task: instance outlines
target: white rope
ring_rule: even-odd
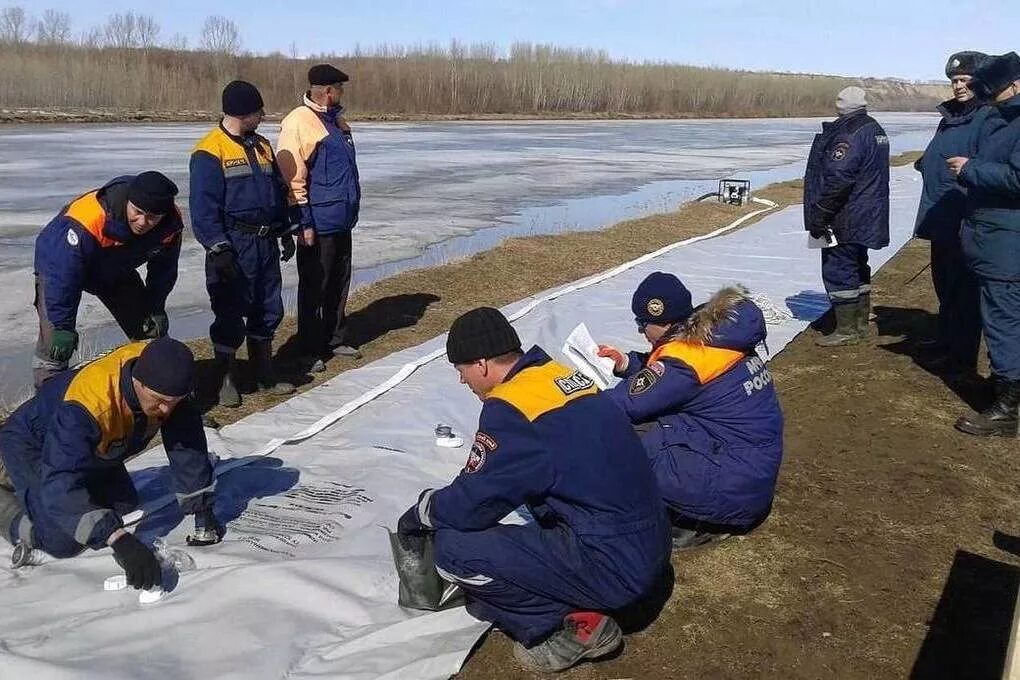
[[[766,324],[775,325],[779,325],[794,319],[793,315],[788,309],[778,307],[768,296],[763,293],[751,293],[749,297],[760,309],[765,319]]]

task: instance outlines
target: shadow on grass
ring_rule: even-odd
[[[945,680],[963,678],[970,680],[999,679],[1002,675],[1009,643],[1020,574],[1019,568],[964,551],[957,551],[940,599],[929,625],[928,633],[916,659],[910,676],[912,680]]]

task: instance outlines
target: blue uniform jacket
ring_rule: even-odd
[[[919,238],[930,240],[958,239],[966,203],[966,189],[959,183],[946,164],[946,159],[956,156],[972,158],[979,154],[979,142],[1002,124],[993,107],[976,103],[966,106],[950,99],[937,107],[942,117],[935,133],[915,167],[922,173],[923,187],[916,219],[914,235]]]
[[[282,121],[278,145],[278,162],[290,189],[289,202],[300,210],[300,225],[313,227],[317,233],[325,235],[340,233],[353,229],[359,218],[361,192],[354,140],[349,128],[342,121],[343,107],[327,108],[317,105],[306,96],[303,105],[290,112]]]
[[[668,525],[655,482],[639,441],[629,422],[587,376],[552,361],[543,350],[535,346],[522,357],[510,373],[485,399],[475,440],[463,472],[447,487],[426,493],[418,507],[419,521],[432,528],[475,532],[496,526],[508,513],[524,504],[543,527],[557,526],[572,534],[593,563],[590,576],[597,592],[613,589],[644,593],[668,556]]]
[[[884,129],[863,110],[839,117],[834,121],[823,123],[823,131],[815,137],[808,159],[804,181],[804,212],[805,228],[830,226],[839,243],[858,244],[874,250],[889,245],[889,143]]]
[[[0,433],[0,449],[20,495],[29,492],[29,488],[38,489],[49,521],[55,522],[67,536],[94,549],[103,548],[108,537],[123,524],[113,509],[98,506],[89,495],[90,480],[118,467],[122,469],[127,459],[143,451],[157,431],[162,434],[178,500],[185,515],[213,507],[213,471],[199,412],[189,400],[182,401],[163,424],[142,414],[132,385],[131,368],[147,342],[129,343],[80,369],[63,373],[46,382],[34,397],[16,410]]]
[[[193,151],[190,162],[190,215],[195,238],[208,250],[217,245],[231,242],[230,231],[238,224],[249,227],[270,226],[269,235],[280,235],[287,231],[286,190],[269,141],[260,135],[253,133],[244,137],[233,136],[221,124],[200,140]]]
[[[90,192],[72,201],[40,233],[35,242],[35,272],[42,280],[45,290],[46,316],[56,329],[75,329],[78,306],[83,291],[95,294],[116,285],[143,264],[147,264],[146,287],[152,312],[164,312],[166,299],[176,282],[183,224],[181,217],[176,208],[148,233],[139,237],[132,233],[126,221],[127,187],[133,176],[117,177],[98,190]]]
[[[718,524],[747,526],[765,517],[771,505],[783,452],[783,416],[769,371],[754,349],[767,337],[762,311],[737,288],[722,289],[671,336],[659,342],[650,355],[631,353],[625,380],[608,392],[633,423],[656,423],[642,438],[666,503],[682,516]]]
[[[1020,281],[1020,96],[1016,96],[997,106],[1002,122],[1001,126],[980,141],[980,154],[965,164],[958,180],[968,189],[967,212],[961,233],[962,248],[972,270],[982,278],[1011,281]]]

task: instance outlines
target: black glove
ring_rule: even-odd
[[[281,236],[281,256],[280,258],[282,262],[287,262],[295,254],[296,246],[293,237],[289,234]]]
[[[417,503],[402,514],[398,521],[397,528],[397,534],[408,536],[416,536],[425,534],[429,529],[420,521]]]
[[[72,330],[58,330],[53,331],[50,347],[49,358],[53,361],[60,362],[64,362],[69,360],[77,347],[78,341],[78,335],[76,331]]]
[[[144,338],[159,338],[167,335],[169,323],[166,312],[155,312],[145,317],[142,323],[142,334]]]
[[[125,571],[128,584],[137,589],[150,589],[162,583],[161,565],[153,551],[142,543],[132,533],[125,533],[112,544],[115,560]]]
[[[227,248],[219,251],[210,251],[209,255],[218,278],[224,281],[228,281],[234,279],[239,273],[236,261],[236,255],[232,249]]]
[[[830,234],[830,230],[823,226],[811,226],[809,229],[809,233],[813,238],[822,239],[828,239]]]
[[[195,535],[186,537],[186,542],[188,546],[197,547],[203,547],[218,544],[222,539],[225,534],[225,528],[219,523],[211,509],[208,509],[195,514]]]

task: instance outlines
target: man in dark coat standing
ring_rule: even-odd
[[[980,293],[977,280],[966,265],[960,243],[960,231],[966,205],[967,191],[958,181],[945,162],[947,158],[958,156],[975,157],[979,152],[979,141],[1001,124],[1001,120],[983,98],[977,97],[968,86],[976,69],[987,56],[979,52],[965,51],[950,55],[945,72],[952,84],[953,98],[937,106],[942,119],[923,155],[914,165],[923,175],[923,187],[915,225],[915,237],[930,241],[931,275],[939,304],[937,337],[922,344],[937,352],[931,366],[943,368],[946,373],[970,376],[975,374],[981,334]]]
[[[835,331],[815,341],[822,346],[837,346],[854,344],[867,335],[871,292],[871,272],[868,262],[868,249],[879,249],[889,245],[889,143],[885,131],[867,112],[866,94],[860,87],[847,87],[838,94],[836,105],[839,116],[835,121],[823,123],[822,132],[815,137],[808,159],[804,182],[804,211],[805,227],[815,238],[833,238],[836,244],[822,249],[822,278],[833,307],[836,323]]]
[[[1002,126],[980,141],[980,152],[973,158],[958,156],[947,159],[946,164],[968,190],[966,211],[961,233],[962,249],[968,265],[977,277],[980,288],[982,321],[991,365],[994,399],[992,405],[981,413],[961,417],[956,424],[957,429],[978,436],[1017,436],[1020,401],[1020,55],[1010,53],[989,58],[976,71],[970,85],[977,95],[993,101],[1003,122]]]

